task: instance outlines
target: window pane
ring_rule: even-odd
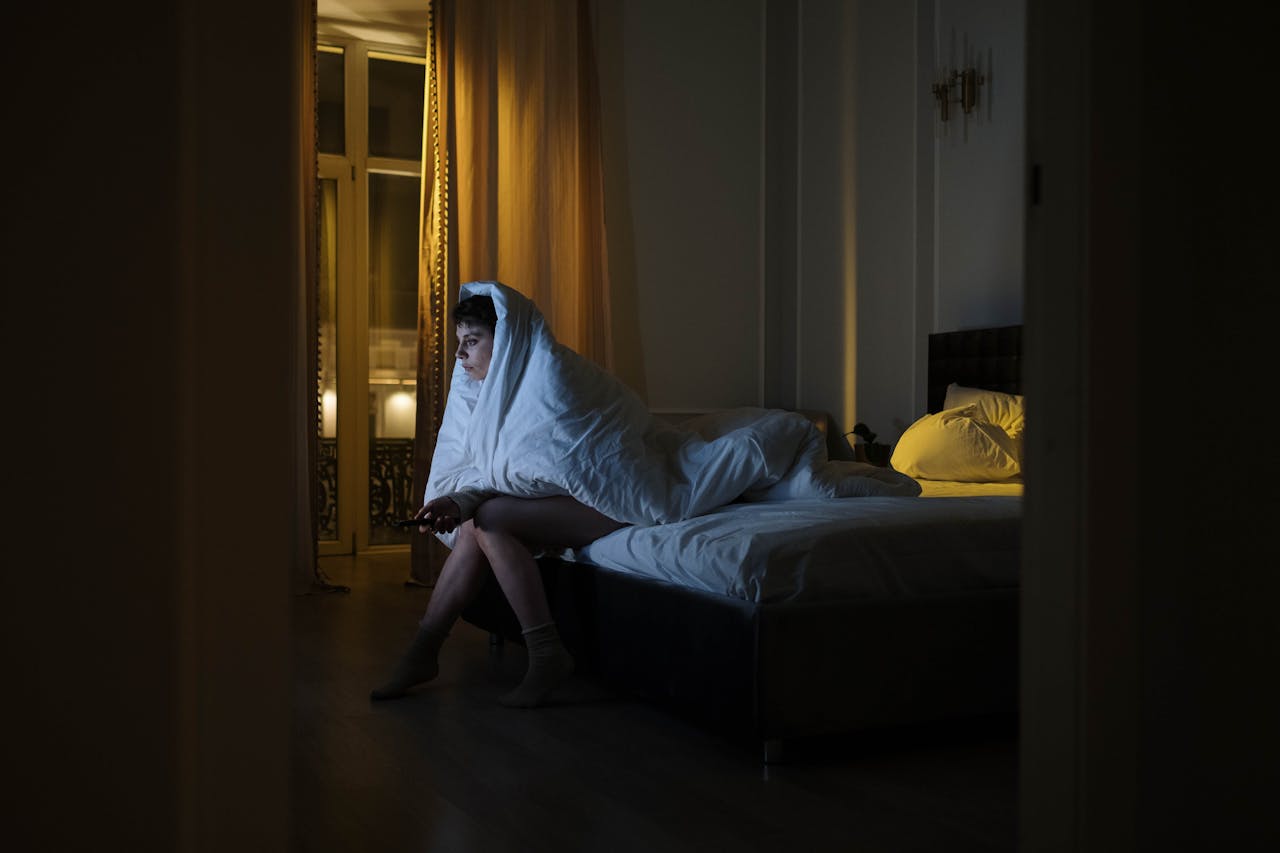
[[[318,146],[320,153],[345,154],[345,126],[344,53],[340,50],[334,53],[330,47],[317,53]]]
[[[321,416],[319,443],[319,489],[318,500],[320,508],[319,539],[331,541],[338,539],[337,510],[338,506],[337,449],[337,374],[336,365],[338,233],[337,181],[323,178],[320,182],[319,295],[319,388]]]
[[[370,510],[371,544],[407,543],[414,532],[389,526],[396,519],[409,517],[420,506],[420,496],[413,493],[412,468],[416,405],[418,234],[420,180],[414,177],[370,173],[369,180],[369,303]]]
[[[369,114],[368,118],[369,152],[371,156],[400,158],[419,160],[422,155],[422,142],[425,66],[419,63],[375,58],[371,56],[368,65]]]

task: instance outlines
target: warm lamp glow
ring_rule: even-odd
[[[336,390],[328,389],[323,392],[322,399],[322,437],[329,438],[336,437],[337,425]]]
[[[384,414],[384,428],[383,432],[386,437],[412,437],[414,432],[416,413],[416,400],[413,394],[403,391],[398,391],[389,395],[386,400]]]

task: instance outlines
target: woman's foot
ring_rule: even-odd
[[[431,680],[439,674],[438,655],[447,633],[439,633],[422,627],[418,632],[409,648],[399,662],[387,682],[371,691],[370,698],[375,702],[403,697],[411,687]]]
[[[554,622],[523,631],[528,651],[528,669],[522,683],[514,690],[500,697],[500,703],[509,707],[529,708],[541,705],[555,688],[572,674],[574,667],[574,660],[560,640]]]

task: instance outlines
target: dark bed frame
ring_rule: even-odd
[[[882,726],[1012,713],[1016,710],[1018,644],[1017,587],[903,599],[859,599],[763,604],[545,557],[538,561],[554,618],[580,669],[621,689],[653,699],[729,735],[763,741],[765,762],[780,761],[785,740]],[[940,411],[948,382],[1020,394],[1021,326],[933,334],[929,338],[929,412]],[[463,613],[464,620],[490,633],[494,642],[520,641],[520,626],[492,576],[478,597]]]

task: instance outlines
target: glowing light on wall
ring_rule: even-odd
[[[337,424],[336,391],[330,389],[323,392],[322,399],[322,437],[329,438],[336,438]]]
[[[858,268],[857,247],[858,243],[857,192],[857,131],[854,109],[843,110],[841,118],[841,135],[842,141],[840,166],[841,208],[841,232],[844,236],[842,265],[843,283],[843,380],[841,417],[845,429],[850,429],[857,420],[856,404],[857,392],[857,326]],[[852,56],[846,52],[842,59],[841,83],[844,103],[852,105],[856,102],[855,72]]]

